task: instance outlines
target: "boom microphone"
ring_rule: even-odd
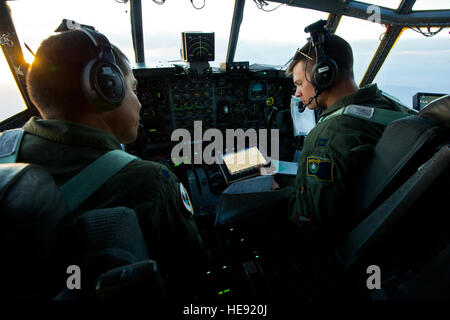
[[[316,96],[314,96],[309,99],[309,100],[306,104],[302,104],[304,103],[300,100],[298,103],[298,109],[300,113],[304,112],[304,110],[305,110],[307,106],[309,106],[315,97]]]
[[[304,111],[306,107],[301,100],[298,102],[298,110],[300,113],[304,112]]]

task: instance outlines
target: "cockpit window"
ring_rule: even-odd
[[[23,0],[8,2],[19,39],[27,62],[31,63],[34,57],[25,49],[24,42],[35,52],[42,40],[52,34],[64,17],[84,24],[91,25],[104,34],[126,54],[133,63],[135,60],[131,32],[129,1],[99,0],[68,0],[64,1],[44,0]],[[181,31],[215,32],[215,60],[210,63],[214,68],[225,62],[235,2],[206,0],[205,5],[201,10],[195,9],[190,1],[165,1],[163,5],[158,5],[153,1],[142,1],[144,43],[146,63],[151,66],[180,61]],[[256,1],[246,1],[234,60],[282,67],[292,56],[297,48],[304,44],[308,36],[303,30],[307,25],[320,19],[327,19],[328,13],[269,2],[264,11],[257,7]],[[441,33],[431,38],[426,38],[411,30],[405,30],[387,58],[375,80],[381,88],[398,97],[407,105],[411,106],[411,97],[415,92],[424,90],[439,93],[449,93],[448,80],[443,78],[449,73],[448,29],[444,29]],[[383,25],[344,16],[341,20],[336,33],[346,39],[353,47],[355,58],[355,80],[359,84],[377,48],[381,38],[386,29]],[[0,61],[0,86],[2,97],[1,120],[23,109],[24,104],[14,82],[4,57]],[[448,0],[417,0],[412,10],[448,9]],[[400,0],[373,0],[369,3],[395,9],[399,6]]]
[[[266,7],[262,10],[257,7],[253,1],[246,1],[243,20],[239,35],[239,41],[237,46],[235,60],[238,61],[248,61],[251,63],[267,64],[282,67],[294,54],[296,49],[303,46],[306,42],[308,34],[304,33],[304,28],[310,24],[320,19],[327,19],[328,13],[282,5],[279,8],[277,3],[271,3]]]
[[[426,37],[417,33],[410,29],[406,29],[392,49],[383,66],[378,73],[374,81],[379,84],[380,88],[394,95],[408,106],[412,106],[412,96],[418,92],[439,93],[450,94],[450,85],[448,79],[450,72],[450,65],[449,60],[450,54],[449,37],[448,30],[444,30],[433,37]],[[436,27],[432,30],[436,31]]]
[[[22,97],[11,72],[9,68],[5,57],[1,51],[0,54],[0,95],[1,99],[0,112],[0,122],[12,116],[17,113],[26,109],[25,103]]]
[[[449,38],[448,29],[444,29],[431,37],[426,28],[421,29],[422,34],[417,30],[405,28],[386,58],[383,65],[374,80],[381,89],[397,97],[407,106],[412,107],[412,96],[418,92],[441,93],[450,94],[450,86],[448,82],[448,75],[450,71],[450,65],[447,60],[450,53],[448,42]],[[355,79],[358,85],[365,73],[377,49],[386,30],[386,26],[363,20],[343,16],[335,33],[346,39],[353,47],[355,63],[354,65]],[[431,1],[417,1],[413,7],[414,10],[448,9],[443,0],[435,0]],[[400,1],[382,1],[370,1],[372,3],[396,9]],[[430,33],[436,32],[440,28],[431,28]]]
[[[429,0],[425,1],[424,0],[420,1],[416,1],[414,5],[413,10],[423,10],[442,9],[448,9],[449,5],[448,1],[444,0]]]
[[[355,81],[359,84],[367,68],[370,63],[375,52],[380,42],[381,37],[386,30],[384,26],[373,22],[349,17],[342,17],[337,29],[336,34],[349,42],[353,50],[354,58],[354,71]]]
[[[65,1],[42,0],[38,1],[30,0],[8,1],[13,20],[26,61],[31,64],[34,56],[25,48],[24,43],[28,45],[32,51],[36,51],[42,40],[53,34],[54,30],[58,27],[64,17],[81,23],[94,26],[98,30],[103,33],[115,44],[133,61],[134,55],[132,44],[129,11],[129,4],[123,4],[109,0],[101,0],[91,1],[87,0]],[[0,117],[0,122],[25,109],[25,105],[8,66],[4,55],[0,52],[0,92],[1,96]]]
[[[146,64],[151,65],[165,63],[169,61],[175,63],[181,61],[181,33],[193,31],[210,32],[215,32],[215,61],[210,64],[217,67],[225,60],[234,7],[234,1],[209,1],[207,0],[204,7],[199,10],[194,8],[190,1],[167,1],[162,5],[157,5],[152,1],[142,1],[142,9],[145,51]],[[199,2],[203,1],[194,1],[195,6]]]
[[[80,23],[93,26],[100,32],[104,33],[112,43],[118,46],[132,60],[134,60],[134,54],[132,45],[130,20],[129,11],[129,4],[124,4],[109,0],[101,0],[91,1],[87,0],[67,1],[41,0],[37,1],[33,0],[9,1],[8,3],[11,9],[12,18],[24,52],[25,58],[30,64],[33,58],[31,54],[26,50],[23,44],[25,41],[34,52],[38,48],[42,40],[53,34],[54,31],[59,25],[64,18],[76,21]]]

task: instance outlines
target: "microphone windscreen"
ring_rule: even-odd
[[[298,103],[298,109],[300,113],[304,112],[304,111],[306,107],[306,105],[300,100]]]

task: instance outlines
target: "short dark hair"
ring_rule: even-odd
[[[87,100],[83,94],[80,81],[83,68],[89,61],[96,57],[97,53],[95,46],[85,33],[77,30],[60,33],[51,36],[43,41],[37,51],[33,62],[27,75],[27,87],[28,93],[32,101],[42,114],[73,114],[80,110],[82,106],[87,104]],[[112,45],[117,64],[126,77],[130,69],[127,65],[128,61],[126,57],[116,46]]]
[[[353,68],[353,54],[352,49],[348,42],[342,38],[334,34],[329,34],[325,37],[324,50],[326,55],[335,61],[338,67],[338,76],[341,76],[354,79]],[[311,69],[316,61],[316,53],[309,40],[302,48],[296,51],[292,61],[286,70],[286,74],[289,75],[293,72],[294,67],[301,61],[306,61],[306,65],[310,63]],[[305,55],[313,59],[314,61],[309,60]]]

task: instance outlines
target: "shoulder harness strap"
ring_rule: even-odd
[[[79,173],[67,182],[60,188],[64,196],[67,200],[71,210],[75,210],[77,208],[91,195],[96,191],[107,181],[125,166],[132,161],[139,158],[119,149],[107,153],[98,158]]]

